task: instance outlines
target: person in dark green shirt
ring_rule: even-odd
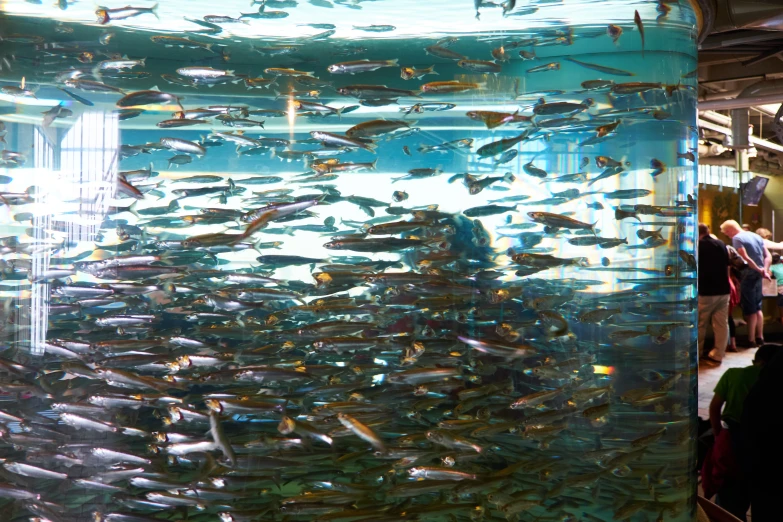
[[[771,360],[781,348],[781,345],[766,344],[757,349],[752,366],[728,369],[720,378],[714,390],[714,395],[709,407],[710,422],[714,436],[717,437],[724,429],[728,429],[731,449],[736,463],[741,466],[741,453],[740,424],[745,398],[755,384],[764,365]],[[746,482],[739,472],[724,481],[717,495],[716,503],[743,521],[750,504],[750,497]]]

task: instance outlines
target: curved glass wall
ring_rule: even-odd
[[[3,134],[0,188],[2,339],[0,358],[0,507],[10,520],[94,521],[419,520],[683,521],[692,518],[695,360],[695,186],[696,15],[687,2],[566,1],[516,2],[268,0],[262,3],[179,1],[98,7],[89,2],[28,2],[3,1],[0,107]]]

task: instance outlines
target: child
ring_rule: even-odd
[[[739,305],[740,301],[740,295],[739,291],[740,287],[741,272],[745,266],[745,262],[731,245],[727,245],[727,249],[729,253],[730,267],[730,272],[729,277],[730,281],[730,296],[728,318],[730,335],[729,344],[727,348],[727,352],[737,352],[736,339],[736,327],[739,320],[735,321],[733,317],[733,309]]]
[[[780,290],[783,290],[783,262],[781,262],[781,256],[777,253],[772,255],[772,263],[770,270],[778,286],[778,298],[779,316],[778,321],[783,323],[783,295]]]

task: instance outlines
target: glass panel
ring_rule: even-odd
[[[694,514],[695,367],[695,207],[697,182],[738,187],[739,179],[730,167],[695,168],[696,18],[689,4],[608,1],[518,2],[268,0],[264,3],[180,1],[99,7],[87,2],[49,4],[17,0],[1,4],[14,29],[3,30],[0,117],[4,139],[0,177],[0,285],[3,351],[0,355],[1,508],[12,519],[113,522],[155,521],[368,520],[685,521]]]

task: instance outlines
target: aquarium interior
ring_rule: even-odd
[[[613,1],[474,2],[391,0],[115,3],[18,1],[0,3],[0,125],[3,137],[0,171],[0,291],[3,321],[0,360],[0,505],[8,520],[94,521],[429,520],[691,521],[694,511],[695,369],[696,14],[687,2]]]

